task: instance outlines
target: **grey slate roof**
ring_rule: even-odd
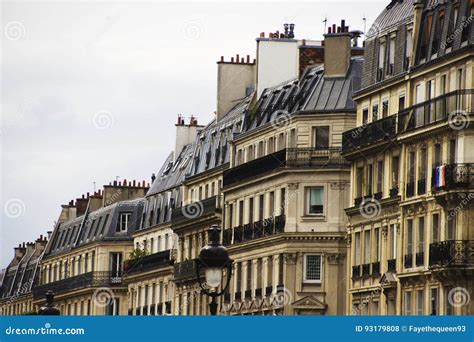
[[[414,13],[414,5],[415,0],[392,0],[386,7],[379,15],[370,28],[365,37],[367,41],[379,36],[384,35],[392,29],[397,28],[400,24],[407,23],[411,21]]]
[[[50,243],[48,256],[59,254],[87,244],[93,242],[110,240],[131,239],[131,235],[139,225],[144,205],[144,199],[135,199],[137,200],[122,201],[86,214],[69,221],[60,224],[56,229],[53,235],[54,239]],[[118,228],[120,213],[131,213],[131,217],[128,226],[128,230],[124,232],[120,232]]]
[[[317,66],[312,68],[308,68],[300,81],[297,77],[270,88],[265,89],[257,103],[255,110],[249,111],[246,117],[243,132],[248,132],[276,120],[277,116],[301,112],[320,112],[324,113],[345,111],[350,113],[356,109],[356,105],[352,99],[353,93],[359,89],[361,81],[363,59],[360,57],[351,57],[350,66],[346,77],[324,77],[324,66]]]

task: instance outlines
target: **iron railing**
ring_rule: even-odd
[[[429,264],[431,268],[444,267],[463,267],[474,266],[474,240],[449,240],[430,244],[430,249]]]
[[[195,259],[191,260],[189,260],[174,264],[174,281],[177,282],[191,281],[196,279],[196,266]]]
[[[124,264],[124,271],[125,275],[127,274],[131,274],[139,272],[143,272],[151,269],[155,269],[172,265],[173,261],[170,258],[170,250],[166,250],[139,258],[126,261]]]
[[[234,167],[224,172],[223,177],[223,185],[226,186],[273,171],[282,168],[311,168],[342,167],[346,168],[350,167],[350,163],[342,157],[342,149],[338,147],[329,147],[324,149],[314,148],[290,148],[281,150],[274,153],[248,162]]]
[[[94,271],[52,282],[34,287],[33,292],[35,298],[42,297],[46,294],[47,291],[52,290],[56,295],[64,293],[88,288],[122,286],[122,277],[115,274],[115,272],[105,271]]]
[[[446,165],[445,170],[445,184],[443,185],[436,183],[436,168],[433,169],[432,187],[436,190],[447,190],[465,188],[474,188],[474,164],[466,163],[460,163],[454,164]]]
[[[466,120],[470,119],[466,115],[473,113],[474,95],[474,89],[465,89],[451,92],[415,105],[402,110],[398,113],[362,126],[358,127],[343,133],[343,153],[345,154],[353,152],[358,149],[381,142],[387,142],[394,138],[399,134],[412,131],[436,123],[450,120],[454,120],[456,115],[461,115],[460,120]]]
[[[286,221],[285,215],[281,215],[261,220],[253,223],[224,230],[223,237],[223,244],[226,246],[243,242],[250,241],[260,238],[279,234],[284,232],[285,225]],[[231,239],[233,234],[233,240]]]

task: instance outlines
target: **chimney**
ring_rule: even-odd
[[[17,248],[16,246],[14,249],[14,255],[15,259],[20,260],[24,256],[26,252],[26,249],[23,243],[23,247],[20,243]]]
[[[203,127],[198,125],[196,119],[191,115],[190,124],[188,125],[176,125],[176,135],[174,155],[174,161],[176,159],[184,147],[185,146],[193,142],[196,138],[197,134]]]
[[[217,63],[217,108],[216,112],[217,116],[217,120],[219,120],[237,104],[235,102],[247,96],[255,88],[256,78],[256,70],[255,61],[251,62],[249,54],[246,59],[238,54],[234,63],[234,57],[231,58],[230,62],[226,62],[223,57]]]
[[[88,202],[88,200],[83,194],[82,197],[76,199],[76,217],[82,216],[86,211]]]
[[[29,242],[27,242],[26,245],[26,254],[29,255],[34,252],[35,248],[35,243]]]
[[[155,181],[156,177],[155,173],[152,173],[151,180],[152,185],[154,181]],[[135,183],[134,181],[134,185],[135,187]]]
[[[341,20],[341,26],[337,27],[337,31],[334,24],[331,32],[324,35],[325,39],[324,44],[324,73],[325,77],[345,77],[350,66],[352,33],[350,33],[345,25],[345,20]]]
[[[34,244],[36,250],[40,250],[40,251],[44,250],[48,241],[48,240],[41,235],[40,236],[38,239],[37,238]]]

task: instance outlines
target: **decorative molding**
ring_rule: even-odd
[[[293,265],[296,264],[297,260],[298,257],[296,253],[285,253],[284,256],[285,264]]]

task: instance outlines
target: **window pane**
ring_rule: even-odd
[[[322,126],[316,128],[316,148],[325,148],[329,147],[329,126]]]
[[[315,189],[310,189],[309,209],[309,213],[312,214],[319,214],[323,213],[323,189],[313,188]]]
[[[321,256],[319,255],[307,255],[306,258],[306,280],[321,280]]]

